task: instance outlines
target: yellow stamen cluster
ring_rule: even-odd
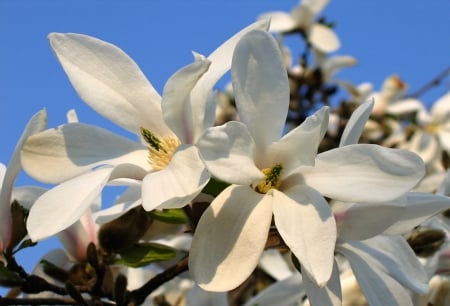
[[[283,168],[281,164],[277,164],[271,168],[266,168],[262,170],[262,171],[266,177],[256,186],[255,190],[260,193],[266,194],[269,190],[273,188],[277,189],[279,188],[281,183],[280,180],[281,173]]]
[[[141,127],[141,133],[144,139],[149,145],[149,163],[154,170],[161,170],[165,168],[169,164],[176,149],[181,143],[179,139],[173,136],[169,136],[161,138],[156,137],[152,132],[146,129]]]
[[[433,123],[435,124],[432,123],[425,125],[425,129],[428,133],[432,134],[436,134],[438,132],[439,126],[440,125]]]

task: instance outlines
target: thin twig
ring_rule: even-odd
[[[450,67],[449,67],[440,73],[429,82],[414,92],[414,93],[407,95],[407,98],[418,98],[434,87],[439,85],[444,78],[450,75]]]

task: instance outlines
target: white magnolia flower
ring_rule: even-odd
[[[305,35],[312,46],[321,51],[327,53],[337,50],[340,46],[340,42],[337,36],[331,28],[321,23],[315,22],[316,18],[329,2],[328,0],[301,0],[295,8],[289,13],[279,11],[269,12],[262,15],[258,18],[263,19],[271,18],[270,32],[285,33],[298,30],[305,34]]]
[[[215,51],[207,59],[197,54],[195,62],[179,70],[166,82],[162,99],[132,59],[116,46],[89,36],[77,34],[51,34],[49,38],[52,47],[75,89],[83,100],[99,113],[125,129],[136,134],[147,142],[136,142],[95,126],[79,123],[71,123],[44,132],[29,139],[21,152],[25,170],[36,179],[49,183],[61,183],[46,194],[30,213],[28,225],[29,232],[33,240],[42,239],[62,230],[77,220],[106,184],[114,182],[125,184],[142,184],[142,200],[122,207],[129,209],[142,204],[146,210],[184,206],[199,193],[210,179],[194,145],[203,129],[214,124],[215,111],[212,96],[212,87],[229,68],[233,49],[240,37],[251,29],[266,29],[269,23],[261,21],[251,25],[232,37]]]
[[[45,129],[47,122],[47,117],[46,110],[44,109],[35,114],[28,122],[15,148],[10,161],[8,167],[0,163],[0,214],[1,218],[0,227],[0,255],[7,249],[14,246],[11,245],[13,237],[13,232],[11,214],[11,204],[13,200],[17,200],[19,204],[29,209],[36,198],[40,195],[41,189],[36,187],[29,187],[13,188],[17,177],[22,168],[20,157],[20,151],[28,137]]]
[[[244,36],[236,48],[232,64],[232,79],[238,111],[242,122],[233,122],[206,130],[197,145],[208,168],[215,177],[233,184],[219,194],[202,216],[196,230],[190,255],[190,268],[194,278],[202,288],[214,291],[225,291],[235,288],[247,278],[256,266],[265,245],[273,214],[276,227],[285,242],[300,261],[304,272],[319,286],[324,286],[329,279],[333,268],[333,258],[336,236],[336,227],[332,212],[324,196],[346,201],[381,202],[397,198],[415,185],[423,175],[423,163],[415,154],[400,150],[391,150],[371,145],[350,145],[316,155],[318,146],[328,126],[328,108],[323,108],[297,128],[282,137],[282,133],[289,103],[289,90],[287,76],[278,46],[271,36],[261,31],[254,31]]]

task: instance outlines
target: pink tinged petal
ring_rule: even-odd
[[[232,82],[236,99],[237,107],[241,121],[246,124],[258,148],[263,150],[269,146],[273,141],[277,141],[281,137],[284,127],[288,109],[289,99],[289,87],[286,70],[283,61],[281,52],[275,39],[269,34],[265,32],[255,30],[245,35],[238,44],[234,53],[231,71],[232,75]]]
[[[358,277],[353,260],[348,256],[349,251],[359,257],[369,265],[374,270],[388,274],[403,286],[419,294],[427,293],[427,288],[428,276],[423,266],[404,238],[400,236],[379,236],[360,242],[354,242],[346,244],[338,248],[338,252],[344,255],[349,261],[356,276]]]
[[[68,34],[52,33],[49,37],[50,44],[75,89],[83,101],[89,105],[96,111],[113,122],[132,132],[139,134],[141,125],[159,136],[170,135],[170,131],[166,126],[163,120],[161,110],[161,99],[159,95],[133,60],[119,48],[107,42],[85,35],[69,33]]]
[[[384,148],[380,146],[367,144],[356,144],[342,147],[321,153],[317,157],[315,167],[299,168],[305,183],[319,191],[323,195],[337,200],[353,202],[383,202],[398,198],[417,184],[424,175],[424,163],[416,154],[405,150]]]
[[[302,124],[291,131],[278,141],[270,145],[268,155],[268,163],[263,167],[269,167],[280,162],[283,166],[283,176],[288,174],[293,170],[301,166],[310,166],[314,165],[319,145],[323,138],[328,126],[329,111],[328,107],[324,107],[313,115],[308,117]],[[292,154],[292,152],[297,152],[296,154]]]
[[[323,287],[330,278],[332,271],[336,238],[336,224],[331,210],[325,199],[315,190],[307,186],[296,186],[283,193],[277,190],[273,189],[274,202],[273,206],[274,220],[278,230],[281,236],[287,245],[299,260],[304,270],[310,275],[312,279],[318,286]]]
[[[98,196],[110,178],[114,168],[108,167],[83,174],[61,184],[55,187],[42,195],[35,203],[31,209],[27,221],[27,227],[30,238],[34,241],[45,239],[65,229],[77,221],[84,214],[86,210]]]
[[[447,122],[449,121],[450,111],[450,91],[444,95],[435,102],[431,109],[431,115],[434,122],[441,123]]]
[[[276,280],[279,281],[287,278],[291,276],[293,272],[285,259],[278,249],[266,249],[263,253],[260,259],[259,266],[263,270]]]
[[[329,53],[335,51],[340,47],[340,43],[339,39],[335,33],[332,29],[322,24],[316,23],[312,25],[310,30],[308,34],[308,38],[311,44],[320,51],[325,53]]]
[[[257,193],[247,186],[240,186],[232,185],[219,194],[203,214],[197,226],[189,257],[189,267],[193,278],[203,290],[220,292],[232,290],[245,281],[256,267],[267,240],[272,214],[272,196]]]
[[[287,306],[298,305],[299,302],[302,301],[305,296],[305,290],[302,282],[302,278],[299,273],[295,273],[290,277],[280,281],[274,283],[255,296],[248,300],[243,306],[271,306],[275,305],[280,306]]]
[[[353,205],[348,209],[339,213],[336,217],[336,221],[338,225],[338,235],[340,240],[363,240],[371,238],[381,233],[393,224],[400,218],[403,211],[402,208],[387,204],[369,203],[371,204],[357,204]]]
[[[229,183],[241,185],[250,185],[258,182],[264,178],[264,174],[261,171],[255,164],[254,158],[255,152],[255,144],[245,125],[239,122],[235,122],[231,121],[221,126],[209,128],[202,135],[196,145],[205,164],[212,176]]]
[[[188,145],[181,145],[174,154],[168,166],[162,170],[150,173],[143,179],[142,191],[143,207],[148,211],[158,208],[179,208],[184,206],[197,196],[208,182],[210,177],[199,155],[196,147]]]
[[[232,56],[235,48],[242,36],[251,31],[256,29],[267,30],[269,26],[268,20],[261,20],[255,22],[238,32],[221,45],[206,58],[212,63],[208,70],[202,78],[197,83],[191,93],[191,97],[194,123],[196,127],[195,137],[199,136],[203,130],[214,125],[216,103],[212,96],[212,90],[215,85],[230,68],[232,60]]]
[[[0,223],[0,250],[9,246],[11,237],[11,220],[10,213],[11,197],[17,176],[22,169],[20,151],[29,137],[45,129],[47,124],[47,114],[45,109],[42,110],[34,114],[30,119],[24,129],[19,140],[18,141],[14,150],[10,161],[6,169],[3,167],[1,175],[2,179],[0,186],[0,216],[2,216],[2,220]]]
[[[297,25],[295,21],[292,17],[291,14],[285,12],[279,11],[272,11],[274,12],[269,12],[262,14],[258,16],[258,20],[270,20],[270,24],[269,31],[272,32],[287,32],[291,31],[295,29]]]
[[[333,269],[331,277],[326,286],[322,288],[318,287],[309,277],[308,273],[302,273],[305,289],[310,305],[333,306],[342,306],[342,293],[340,281],[340,275],[338,267],[336,261],[334,261]]]
[[[55,129],[50,129],[29,138],[22,149],[21,156],[24,169],[32,177],[46,183],[58,183],[90,170],[95,167],[104,164],[115,165],[125,163],[131,164],[140,170],[141,178],[150,168],[148,161],[148,149],[144,146],[138,143],[98,127],[79,123],[73,123],[61,126]]]
[[[406,194],[405,201],[391,203],[398,206],[396,208],[401,210],[401,214],[396,222],[386,229],[384,233],[391,235],[398,235],[407,233],[415,227],[435,215],[445,210],[450,208],[450,197],[425,193],[411,192]]]
[[[191,91],[201,77],[208,69],[211,63],[210,61],[203,59],[196,61],[193,63],[184,67],[171,76],[165,86],[163,91],[162,106],[163,116],[166,123],[183,143],[188,143],[192,144],[194,140],[193,114],[190,96]]]
[[[372,99],[360,105],[352,114],[343,132],[340,140],[339,147],[342,147],[351,144],[357,144],[361,135],[365,125],[372,111],[374,104],[374,100]]]

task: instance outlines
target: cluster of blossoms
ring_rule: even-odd
[[[449,241],[450,177],[447,171],[450,151],[450,93],[445,94],[428,112],[419,100],[405,97],[406,85],[398,76],[388,77],[380,92],[373,92],[371,84],[354,85],[347,81],[333,78],[337,70],[357,63],[352,56],[328,55],[339,48],[340,42],[331,26],[317,17],[328,1],[303,0],[290,13],[270,12],[229,39],[208,56],[194,53],[192,62],[174,73],[167,81],[161,94],[156,91],[132,59],[113,44],[86,35],[54,33],[49,35],[50,45],[80,98],[97,112],[133,135],[134,139],[79,121],[74,110],[68,113],[66,124],[47,130],[45,109],[29,120],[8,167],[1,164],[0,285],[13,288],[6,298],[0,297],[1,304],[12,305],[21,299],[40,301],[44,304],[103,305],[306,305],[318,306],[359,305],[445,305],[449,304],[450,245]],[[49,252],[30,274],[15,261],[15,252],[56,235],[65,248]],[[306,44],[299,63],[293,64],[291,53],[280,38],[297,34]],[[32,186],[15,187],[15,179],[22,169],[37,181],[53,185],[50,189]],[[102,191],[109,186],[125,186],[113,203],[102,203]],[[351,93],[348,100],[333,106],[329,102],[339,87]],[[225,92],[217,92],[214,87],[227,71],[231,71],[231,83]],[[307,62],[311,52],[315,62]]]

